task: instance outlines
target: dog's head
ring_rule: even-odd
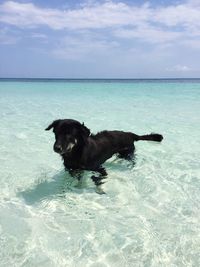
[[[88,138],[90,134],[90,130],[83,124],[75,120],[68,119],[64,119],[62,120],[56,120],[51,123],[45,130],[49,130],[53,128],[53,133],[54,131],[56,142],[55,140],[54,147],[54,151],[60,154],[61,155],[72,152],[75,148],[79,146],[79,147],[84,145],[87,141],[87,137]]]

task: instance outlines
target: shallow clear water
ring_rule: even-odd
[[[93,267],[118,266],[200,266],[200,160],[200,85],[199,81],[169,82],[154,81],[128,82],[101,82],[95,81],[63,82],[17,82],[1,81],[0,86],[0,114],[1,118],[0,139],[0,266],[89,266]],[[105,165],[109,176],[104,186],[105,195],[97,195],[89,173],[84,174],[82,186],[77,187],[77,182],[64,172],[61,160],[52,149],[54,138],[53,134],[44,130],[52,120],[58,118],[73,118],[84,122],[94,132],[106,129],[115,129],[132,131],[138,134],[156,132],[164,134],[164,141],[160,144],[141,142],[136,143],[136,151],[135,164],[112,157]]]

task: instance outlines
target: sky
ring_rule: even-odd
[[[85,1],[73,0],[27,0],[5,1],[0,0],[0,77],[27,78],[200,78],[200,0],[173,1],[169,0],[152,0],[148,1],[138,0],[125,0],[99,1],[89,0]]]

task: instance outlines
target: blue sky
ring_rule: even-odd
[[[128,0],[96,1],[54,0],[48,1],[36,0],[0,1],[0,77],[13,77],[86,78],[127,78],[196,77],[200,77],[200,0],[174,1],[170,0],[134,1]]]

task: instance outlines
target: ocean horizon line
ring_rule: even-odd
[[[49,78],[45,77],[41,78],[42,77],[36,78],[37,77],[32,78],[30,77],[26,78],[22,77],[14,77],[10,78],[6,77],[1,77],[0,80],[0,82],[26,82],[60,82],[58,81],[63,82],[89,82],[146,82],[144,81],[151,82],[157,82],[155,81],[162,82],[167,82],[165,81],[172,82],[192,82],[197,81],[195,82],[200,82],[200,78]]]

